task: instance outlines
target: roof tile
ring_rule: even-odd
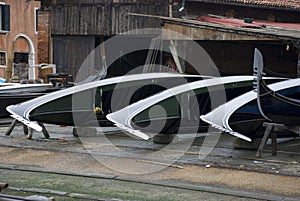
[[[260,6],[277,7],[291,9],[300,9],[300,0],[211,0],[211,2],[216,2],[231,3],[248,4]]]

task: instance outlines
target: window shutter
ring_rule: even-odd
[[[10,31],[10,6],[8,5],[4,5],[2,8],[2,25],[3,25],[2,29],[8,31]]]
[[[35,31],[38,32],[38,13],[39,13],[38,9],[35,9]]]

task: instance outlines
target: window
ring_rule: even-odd
[[[0,52],[0,67],[6,67],[6,52]]]
[[[5,5],[1,4],[0,7],[0,30],[5,31],[10,31],[10,7],[9,5]]]
[[[35,32],[37,35],[38,31],[38,9],[40,9],[36,7],[34,10],[35,22]]]
[[[28,53],[18,52],[14,52],[14,63],[28,63]]]

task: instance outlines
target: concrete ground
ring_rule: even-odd
[[[300,196],[299,190],[300,182],[300,170],[299,139],[279,144],[277,156],[272,156],[267,146],[261,158],[255,158],[255,150],[232,149],[233,137],[223,134],[214,146],[214,140],[204,144],[206,138],[202,136],[196,138],[193,142],[189,143],[188,135],[180,137],[173,146],[160,145],[131,138],[112,128],[105,130],[106,136],[99,132],[96,136],[81,137],[77,138],[72,135],[72,128],[46,125],[51,137],[50,139],[45,139],[41,133],[35,132],[32,140],[28,140],[23,134],[22,127],[18,126],[10,136],[4,136],[7,126],[0,127],[0,182],[6,182],[10,183],[10,189],[1,192],[11,194],[17,191],[32,192],[38,193],[42,189],[50,189],[58,193],[50,192],[51,195],[62,200],[68,199],[79,200],[81,196],[88,196],[81,199],[86,200],[92,196],[108,199],[135,200],[290,200],[298,200]],[[201,148],[211,149],[207,157]]]

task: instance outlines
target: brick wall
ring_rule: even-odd
[[[38,58],[38,63],[50,63],[49,45],[50,31],[50,11],[48,10],[39,10],[38,13],[38,52],[37,50]]]

